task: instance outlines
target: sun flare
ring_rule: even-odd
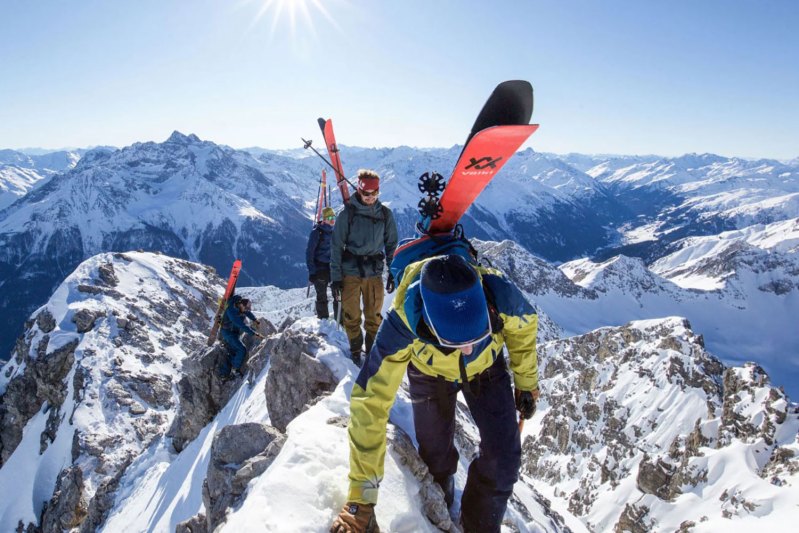
[[[270,33],[274,35],[280,25],[285,23],[284,19],[287,19],[292,38],[300,31],[305,30],[315,35],[313,16],[318,13],[336,28],[340,30],[339,26],[323,4],[323,0],[254,0],[261,4],[258,12],[253,21],[253,26],[266,17],[271,17]]]

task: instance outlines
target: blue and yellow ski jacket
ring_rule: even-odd
[[[470,355],[464,357],[459,349],[446,353],[431,341],[421,338],[417,331],[422,319],[422,303],[419,280],[422,267],[430,258],[408,266],[396,293],[393,305],[378,331],[374,346],[352,389],[350,406],[351,418],[348,431],[350,442],[350,483],[348,501],[371,504],[376,503],[379,484],[382,479],[386,446],[386,427],[390,410],[408,364],[412,364],[422,373],[432,376],[443,376],[447,381],[457,382],[461,380],[459,358],[464,358],[466,376],[469,380],[489,368],[498,357],[503,357],[503,345],[507,347],[516,388],[528,391],[537,388],[538,382],[536,343],[538,320],[535,311],[518,289],[498,270],[481,267],[476,268],[484,286],[492,296],[493,303],[504,324],[501,330],[477,344]]]

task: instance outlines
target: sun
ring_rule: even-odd
[[[339,26],[323,4],[322,0],[253,0],[262,4],[253,21],[253,26],[266,16],[271,16],[271,25],[270,32],[273,36],[284,17],[288,19],[291,36],[295,36],[300,26],[315,35],[312,13],[318,13],[340,31]]]

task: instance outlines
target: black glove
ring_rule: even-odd
[[[515,396],[516,409],[520,412],[520,416],[524,419],[529,419],[535,414],[537,401],[539,397],[539,391],[537,388],[530,391],[522,391],[516,388]]]
[[[390,294],[395,290],[395,281],[393,275],[389,272],[385,288],[387,293]]]
[[[309,283],[314,284],[316,280],[316,274],[310,274],[308,278]]]
[[[343,282],[340,280],[336,280],[338,281],[333,281],[331,284],[331,288],[334,293],[340,293],[343,289]]]

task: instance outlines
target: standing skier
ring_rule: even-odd
[[[309,275],[309,282],[313,284],[316,294],[316,314],[319,319],[329,319],[329,312],[327,294],[328,287],[330,283],[330,268],[332,235],[336,217],[333,207],[325,207],[322,211],[322,221],[315,226],[310,234],[306,251],[306,263]],[[333,305],[334,317],[338,315],[338,302],[334,294]]]
[[[218,370],[219,377],[224,380],[230,378],[232,373],[241,375],[241,366],[246,361],[247,350],[240,338],[243,332],[260,338],[264,337],[247,325],[244,319],[249,318],[258,328],[259,322],[252,312],[250,300],[234,294],[224,314],[221,327],[221,335],[224,342],[228,347],[228,355],[223,361]]]
[[[363,305],[366,353],[370,351],[382,319],[381,314],[384,296],[382,278],[384,264],[390,265],[398,242],[398,232],[392,211],[378,200],[380,178],[375,172],[361,169],[358,173],[358,189],[345,208],[339,213],[333,233],[331,256],[331,275],[333,291],[340,293],[344,325],[350,344],[351,356],[356,365],[360,365],[364,341],[361,325],[361,300]]]
[[[461,390],[480,434],[479,455],[471,462],[461,502],[461,519],[464,532],[498,532],[520,468],[521,446],[516,410],[527,420],[535,413],[538,390],[536,343],[537,315],[520,291],[498,270],[473,266],[458,255],[445,255],[414,262],[406,268],[386,320],[381,325],[374,346],[352,389],[350,408],[350,465],[348,501],[329,530],[334,533],[378,531],[374,512],[386,449],[386,424],[400,384],[407,369],[419,452],[437,483],[441,484],[448,506],[454,499],[454,480],[459,456],[454,444],[456,396]],[[502,348],[507,347],[513,387]]]

